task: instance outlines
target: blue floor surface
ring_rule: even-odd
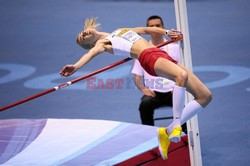
[[[120,27],[127,27],[144,26],[149,15],[159,15],[163,17],[167,29],[175,28],[175,21],[174,4],[170,1],[89,1],[76,0],[72,1],[62,0],[28,0],[24,1],[18,0],[0,0],[0,7],[0,102],[0,106],[3,106],[53,87],[125,58],[106,54],[97,57],[73,76],[68,78],[62,78],[59,74],[60,69],[66,64],[75,62],[85,51],[76,44],[76,35],[83,27],[83,22],[86,17],[97,16],[102,25],[102,30],[110,32],[114,29]],[[213,94],[213,101],[199,116],[199,123],[203,166],[245,166],[249,164],[250,142],[250,101],[250,56],[248,51],[250,34],[250,1],[244,0],[222,0],[218,1],[212,0],[201,1],[197,0],[191,0],[187,2],[192,56],[194,71],[211,90]],[[104,80],[108,78],[124,80],[120,90],[117,83],[112,91],[103,89],[95,90],[87,89],[88,81],[83,81],[64,89],[39,98],[0,113],[0,119],[21,118],[50,118],[95,119],[112,120],[140,124],[138,109],[141,94],[134,86],[130,72],[132,61],[100,74],[96,77]],[[168,125],[169,121],[161,121],[157,125]],[[156,111],[157,116],[166,114],[162,111]]]

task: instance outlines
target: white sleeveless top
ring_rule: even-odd
[[[113,53],[116,55],[124,55],[130,57],[131,57],[130,53],[132,45],[138,40],[142,38],[141,36],[140,36],[135,32],[131,30],[127,29],[118,29],[113,32],[108,36],[106,37],[112,44]]]

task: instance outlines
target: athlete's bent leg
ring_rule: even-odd
[[[182,130],[181,125],[181,117],[185,102],[185,92],[186,88],[185,87],[188,80],[188,73],[183,68],[168,60],[164,58],[159,58],[156,62],[154,68],[157,75],[170,79],[174,80],[176,84],[174,87],[173,92],[173,118],[174,116],[173,123],[173,127],[174,129],[169,136],[169,139],[174,142],[178,142],[181,140],[180,138]]]

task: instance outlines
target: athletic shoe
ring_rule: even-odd
[[[178,143],[176,142],[180,142],[181,139],[182,127],[178,126],[179,127],[175,127],[169,137],[169,139],[173,142]]]
[[[162,159],[166,160],[168,157],[168,149],[170,142],[169,138],[166,132],[166,128],[162,127],[157,129],[157,133],[159,145],[158,147],[161,155]]]

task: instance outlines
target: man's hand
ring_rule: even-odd
[[[155,92],[149,89],[142,89],[142,93],[147,96],[155,97]]]

